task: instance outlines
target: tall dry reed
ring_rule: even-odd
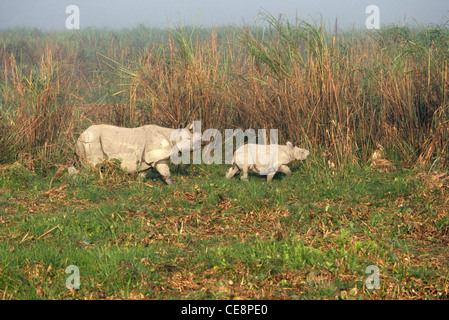
[[[325,24],[302,21],[292,22],[263,13],[261,25],[240,27],[200,28],[179,27],[168,30],[156,30],[142,26],[129,30],[87,30],[76,35],[66,33],[41,35],[42,39],[49,39],[50,45],[41,45],[27,60],[36,60],[32,69],[25,71],[24,62],[16,61],[17,42],[4,43],[1,52],[1,107],[2,111],[0,145],[3,149],[1,162],[10,161],[19,150],[34,153],[53,147],[66,150],[62,137],[73,139],[89,124],[103,122],[132,126],[153,123],[173,127],[185,126],[190,120],[201,120],[202,128],[278,129],[282,143],[288,140],[309,148],[317,155],[325,154],[336,165],[366,162],[375,149],[382,146],[386,156],[405,165],[422,164],[447,167],[449,124],[447,98],[448,84],[449,31],[443,27],[384,27],[380,30],[330,30]],[[70,157],[67,151],[61,159]]]

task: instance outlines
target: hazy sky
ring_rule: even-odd
[[[281,13],[292,21],[297,17],[311,21],[312,17],[319,20],[321,16],[333,25],[338,17],[338,25],[342,27],[348,26],[365,27],[365,21],[369,15],[364,11],[368,5],[377,5],[380,10],[380,25],[395,23],[401,24],[405,21],[412,24],[416,21],[422,24],[442,24],[448,22],[449,16],[449,0],[323,0],[205,0],[67,0],[0,0],[0,29],[18,26],[27,26],[45,29],[64,29],[66,20],[69,15],[65,13],[67,5],[77,5],[80,12],[80,28],[91,26],[102,27],[130,27],[140,24],[162,27],[178,25],[190,25],[217,26],[224,24],[240,24],[244,22],[250,24],[255,22],[261,10],[266,10],[276,17]]]

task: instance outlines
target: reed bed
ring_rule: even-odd
[[[263,13],[260,25],[210,28],[178,26],[165,30],[141,26],[130,29],[88,29],[75,31],[45,32],[29,29],[3,30],[0,45],[0,163],[10,163],[29,155],[37,167],[45,171],[55,165],[69,162],[73,153],[73,144],[78,134],[90,124],[101,122],[133,127],[149,123],[178,127],[192,120],[200,120],[203,128],[279,129],[281,143],[289,140],[311,149],[317,159],[321,157],[337,167],[367,163],[375,150],[382,150],[383,156],[404,166],[420,165],[445,168],[448,164],[449,112],[447,98],[448,84],[449,31],[443,26],[385,26],[378,30],[338,29],[314,22],[290,21]]]

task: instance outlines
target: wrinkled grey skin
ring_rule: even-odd
[[[173,184],[170,174],[168,163],[172,153],[177,152],[187,152],[193,150],[193,123],[181,130],[182,136],[178,134],[175,139],[174,133],[176,129],[162,127],[155,125],[147,125],[136,128],[126,128],[102,124],[91,126],[82,133],[78,139],[76,145],[76,152],[79,157],[94,166],[106,159],[110,160],[115,159],[121,160],[121,166],[127,173],[142,172],[151,168],[155,168],[161,175],[167,184]],[[76,173],[76,169],[69,167],[69,173]]]
[[[273,178],[276,172],[281,172],[285,174],[289,177],[291,176],[291,171],[287,165],[294,160],[306,160],[310,154],[309,150],[293,146],[291,142],[287,142],[287,145],[270,145],[273,147],[253,144],[246,144],[238,148],[234,154],[232,167],[227,170],[226,174],[226,178],[231,179],[236,173],[240,171],[240,179],[243,181],[248,181],[248,172],[253,172],[259,174],[267,175],[267,182],[270,182]]]

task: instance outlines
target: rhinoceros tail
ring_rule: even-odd
[[[73,176],[77,175],[81,166],[80,162],[81,158],[81,157],[85,156],[83,154],[84,150],[82,142],[78,139],[75,145],[75,149],[73,153],[73,156],[72,161],[69,162],[68,167],[68,172],[69,176]]]
[[[74,152],[73,155],[73,160],[71,161],[70,162],[67,169],[68,171],[69,176],[74,176],[78,174],[80,166],[79,159],[79,154],[76,152]]]

